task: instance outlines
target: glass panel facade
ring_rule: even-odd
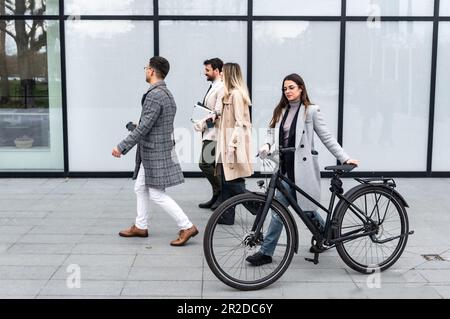
[[[217,0],[213,1],[209,0],[159,0],[159,14],[162,15],[247,15],[247,0]]]
[[[219,57],[225,62],[234,62],[239,63],[245,78],[247,69],[246,58],[247,22],[228,21],[224,22],[214,21],[162,21],[160,25],[160,54],[167,58],[171,64],[171,70],[166,80],[169,88],[174,95],[177,105],[177,113],[175,119],[175,125],[177,144],[177,149],[182,169],[188,171],[199,171],[198,164],[201,147],[201,138],[200,133],[195,133],[190,120],[192,113],[192,104],[202,100],[209,86],[203,74],[204,68],[203,63],[207,58]]]
[[[431,64],[432,22],[382,22],[379,28],[371,28],[364,22],[352,22],[347,24],[346,60],[345,79],[344,146],[350,154],[361,161],[360,170],[375,171],[426,171]]]
[[[72,15],[153,15],[153,1],[145,0],[94,0],[96,1],[88,0],[65,0],[65,7],[64,5],[65,14]]]
[[[347,0],[347,15],[350,16],[432,16],[434,12],[434,0],[358,0]]]
[[[435,110],[434,138],[433,153],[433,160],[432,171],[450,171],[450,84],[450,62],[448,58],[450,55],[450,22],[441,22],[439,28],[438,56],[437,65],[436,99]]]
[[[22,20],[12,21],[0,20],[0,75],[1,79],[0,114],[0,170],[63,170],[63,142],[62,119],[61,79],[59,36],[59,23],[55,21],[31,20]]]
[[[440,15],[443,16],[450,16],[450,0],[440,0]]]
[[[339,81],[339,62],[340,24],[336,22],[304,22],[255,22],[253,34],[253,80],[254,112],[253,117],[254,127],[264,132],[264,128],[268,127],[274,109],[280,100],[281,94],[282,81],[285,76],[292,73],[299,73],[305,81],[311,101],[320,106],[331,132],[336,136],[337,128]],[[316,145],[317,150],[320,154],[320,166],[333,165],[336,161],[317,138]],[[264,139],[264,134],[260,132],[259,137]],[[258,145],[264,143],[260,140]]]
[[[149,86],[144,79],[143,67],[154,54],[154,39],[158,39],[156,51],[170,61],[171,69],[166,81],[179,105],[175,122],[177,151],[184,171],[199,171],[198,160],[201,147],[201,135],[194,132],[191,121],[192,104],[202,99],[209,85],[203,73],[205,59],[219,57],[226,62],[236,62],[241,65],[245,79],[251,83],[255,152],[260,144],[274,108],[280,98],[281,81],[287,74],[298,73],[305,79],[311,100],[320,106],[331,132],[338,135],[339,93],[343,94],[343,148],[353,157],[361,160],[359,171],[426,172],[431,78],[437,74],[432,161],[432,171],[450,172],[449,89],[450,21],[440,20],[436,70],[431,70],[434,0],[346,0],[346,39],[340,35],[342,0],[252,0],[157,0],[160,18],[154,30],[154,0],[0,0],[0,172],[63,172],[66,154],[69,172],[107,172],[128,171],[134,167],[134,150],[119,161],[111,156],[111,149],[128,134],[124,124],[138,119],[141,111],[140,98]],[[316,138],[321,168],[334,163],[335,159]],[[450,0],[439,0],[440,17],[450,17]],[[344,92],[339,92],[339,70],[344,67]],[[374,21],[355,21],[354,16],[372,16]],[[67,109],[67,127],[63,129],[63,114]],[[247,20],[249,2],[254,19]],[[375,16],[392,17],[387,21],[378,21]],[[345,44],[345,57],[340,61],[341,49]],[[65,16],[59,16],[63,1]]]
[[[298,0],[294,1],[286,0],[279,0],[275,1],[271,0],[254,0],[253,2],[254,10],[253,8],[254,15],[273,16],[294,16],[296,15],[307,16],[311,15],[316,16],[341,16],[341,0],[317,0],[313,1],[305,0]]]
[[[28,0],[0,0],[0,15],[29,15],[33,16],[50,15],[59,15],[59,0],[36,0],[32,1]]]
[[[128,133],[124,126],[130,121],[136,122],[139,118],[141,109],[140,105],[142,94],[146,92],[148,85],[145,81],[144,66],[148,65],[149,58],[153,55],[153,22],[129,21],[123,21],[66,21],[66,59],[67,81],[67,101],[68,111],[69,163],[71,171],[130,171],[134,166],[134,150],[119,160],[111,156],[111,151]]]

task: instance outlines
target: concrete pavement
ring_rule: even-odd
[[[132,181],[128,179],[0,179],[0,298],[295,298],[450,298],[450,179],[396,179],[399,191],[409,203],[410,228],[415,230],[400,260],[390,269],[380,274],[380,288],[373,288],[367,277],[352,270],[343,263],[334,249],[322,255],[318,266],[303,260],[312,255],[308,252],[310,235],[297,219],[300,231],[301,248],[287,271],[279,281],[262,290],[246,292],[238,291],[223,284],[213,275],[204,259],[202,243],[203,231],[211,212],[197,208],[198,202],[209,199],[209,187],[206,180],[190,178],[184,184],[167,190],[182,207],[202,232],[184,247],[170,247],[169,242],[177,236],[176,224],[156,205],[150,219],[150,238],[121,238],[116,233],[134,222],[136,204]],[[79,270],[81,275],[81,288],[68,288],[77,284],[70,275]],[[327,203],[328,179],[322,179],[323,203]],[[256,179],[247,179],[247,188],[257,190]],[[427,260],[421,255],[438,254],[443,260]],[[344,179],[345,190],[357,183],[351,179]]]

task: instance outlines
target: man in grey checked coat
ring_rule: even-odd
[[[112,155],[118,157],[125,154],[137,144],[136,163],[133,179],[136,179],[135,190],[137,197],[137,216],[135,224],[119,233],[123,237],[148,237],[148,225],[149,203],[150,199],[163,208],[177,223],[179,230],[178,238],[169,243],[173,246],[182,246],[192,237],[198,234],[198,230],[175,201],[164,192],[166,188],[180,184],[184,182],[183,174],[174,152],[173,125],[176,112],[176,104],[172,95],[166,86],[164,80],[170,69],[169,61],[162,57],[153,57],[145,68],[146,80],[151,86],[142,99],[142,110],[139,123],[133,131],[121,142],[113,148]]]

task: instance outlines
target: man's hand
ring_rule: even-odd
[[[116,147],[114,147],[112,151],[112,156],[117,157],[115,158],[120,158],[122,154],[121,154],[120,150]]]
[[[206,116],[205,121],[209,119],[211,119],[213,123],[214,122],[215,122],[217,117],[216,113],[212,113],[214,114],[210,114],[207,118]]]

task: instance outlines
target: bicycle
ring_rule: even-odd
[[[352,164],[325,167],[325,170],[334,172],[330,185],[331,196],[328,209],[320,204],[281,173],[281,164],[272,176],[265,192],[249,192],[237,195],[222,203],[211,216],[205,229],[204,240],[204,252],[208,265],[217,278],[227,285],[240,290],[254,290],[264,288],[279,279],[288,268],[294,253],[298,253],[299,237],[297,226],[293,216],[287,207],[280,203],[275,196],[275,190],[279,190],[286,198],[293,209],[312,234],[311,242],[314,248],[314,258],[304,258],[315,264],[319,264],[319,253],[335,247],[340,257],[348,266],[356,271],[367,274],[388,269],[399,259],[405,248],[408,237],[415,232],[410,231],[406,208],[409,207],[402,195],[395,190],[396,184],[392,178],[355,178],[360,184],[344,193],[340,177],[357,166]],[[253,266],[245,261],[246,257],[258,251],[263,242],[271,217],[269,211],[277,216],[283,224],[283,229],[277,244],[271,263],[259,266]],[[297,202],[281,182],[285,182],[327,214],[323,231],[318,224],[300,208]],[[220,217],[226,212],[235,209],[235,221],[233,225],[223,225],[218,223]],[[289,152],[295,152],[295,147],[279,149],[280,161],[283,154]],[[264,180],[257,181],[259,188],[264,188]],[[334,208],[336,197],[340,200]]]

